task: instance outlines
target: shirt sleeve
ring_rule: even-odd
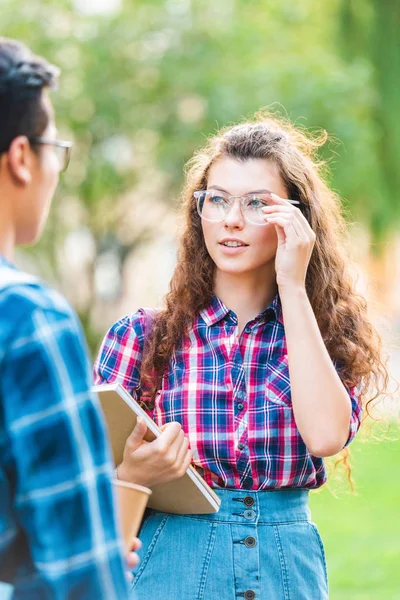
[[[5,400],[5,421],[14,468],[15,506],[24,541],[19,540],[19,552],[24,546],[37,575],[33,580],[26,578],[32,597],[61,599],[90,598],[109,600],[128,598],[119,530],[115,517],[112,484],[112,469],[107,441],[97,399],[90,393],[91,379],[84,339],[77,318],[65,303],[65,310],[34,307],[18,327],[4,356],[0,383],[2,396]]]
[[[128,315],[117,322],[110,328],[104,338],[94,365],[94,380],[96,385],[107,383],[119,383],[137,399],[137,391],[139,387],[144,341],[145,317],[142,311],[138,311],[132,315]]]
[[[350,388],[346,388],[349,394],[352,409],[351,414],[349,431],[349,435],[344,447],[348,446],[355,437],[360,427],[361,423],[362,413],[362,409],[360,393],[360,386],[355,386]]]

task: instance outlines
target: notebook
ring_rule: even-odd
[[[116,384],[105,384],[93,387],[93,391],[98,395],[106,421],[115,465],[121,464],[125,443],[135,426],[138,416],[142,417],[146,423],[148,428],[144,439],[149,442],[153,441],[161,432],[158,426],[121,385]],[[190,466],[183,477],[169,482],[155,485],[151,488],[153,492],[149,499],[148,506],[153,509],[176,514],[206,514],[219,512],[220,499],[217,495],[208,485],[194,468]]]

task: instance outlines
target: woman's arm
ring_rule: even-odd
[[[333,455],[342,449],[348,440],[352,418],[352,410],[351,399],[338,374],[326,348],[306,292],[305,283],[306,273],[316,237],[301,211],[275,195],[276,205],[264,209],[265,217],[268,223],[274,225],[277,234],[278,242],[275,264],[278,288],[281,300],[287,345],[293,409],[297,427],[311,454],[321,457]]]
[[[310,303],[304,287],[295,288],[287,287],[280,290],[287,346],[293,410],[297,426],[302,437],[311,454],[321,457],[334,455],[342,449],[348,439],[352,409],[350,398],[334,366],[324,343]]]

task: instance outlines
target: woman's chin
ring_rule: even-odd
[[[242,264],[238,261],[234,262],[235,261],[217,261],[216,264],[217,270],[222,273],[232,275],[241,275],[254,270],[251,266]]]

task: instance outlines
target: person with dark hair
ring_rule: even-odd
[[[172,599],[323,600],[329,597],[325,554],[316,524],[312,523],[308,501],[309,491],[321,487],[327,479],[324,458],[346,450],[359,429],[363,408],[387,389],[388,376],[378,334],[368,319],[365,300],[355,291],[344,243],[345,226],[337,196],[325,182],[316,150],[326,137],[310,137],[286,121],[263,112],[254,119],[220,131],[190,160],[183,196],[185,223],[178,259],[164,307],[154,318],[151,329],[147,325],[146,311],[140,310],[122,318],[107,332],[95,366],[95,383],[118,382],[140,401],[160,426],[176,420],[190,443],[194,465],[221,499],[220,512],[208,515],[178,515],[149,510],[141,530],[142,562],[135,574],[132,590],[154,600]],[[117,474],[120,479],[151,486],[164,474],[154,455],[154,442],[138,446],[138,438],[145,433],[141,424],[134,431],[136,450],[129,439]],[[179,454],[167,448],[171,479]]]
[[[14,599],[91,599],[118,600],[128,597],[119,529],[114,513],[112,489],[112,467],[104,429],[96,398],[91,395],[91,377],[84,340],[78,320],[65,300],[41,281],[18,270],[13,264],[14,246],[33,243],[42,233],[60,174],[68,165],[71,143],[58,140],[53,108],[47,91],[56,85],[58,71],[19,42],[0,38],[0,581],[12,584]],[[128,558],[129,567],[136,564],[137,556],[132,554]]]

